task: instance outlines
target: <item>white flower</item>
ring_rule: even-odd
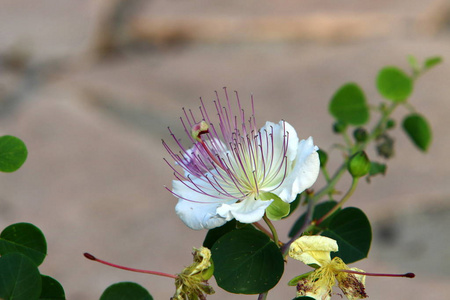
[[[176,178],[173,182],[171,191],[179,200],[176,206],[176,212],[184,223],[192,229],[211,229],[222,225],[233,218],[242,223],[252,223],[260,220],[264,215],[266,208],[278,197],[286,203],[292,202],[298,194],[310,187],[316,181],[320,167],[317,149],[311,137],[300,141],[294,128],[284,120],[277,123],[267,122],[261,129],[257,130],[252,100],[252,116],[247,120],[244,115],[239,99],[236,92],[238,114],[233,116],[231,103],[225,90],[226,101],[224,107],[218,97],[215,102],[218,118],[217,124],[212,122],[202,101],[200,109],[203,121],[197,122],[191,112],[186,113],[182,123],[193,145],[190,149],[185,149],[171,132],[181,151],[177,154],[163,141],[164,145],[174,160],[185,172],[181,173],[170,163]]]

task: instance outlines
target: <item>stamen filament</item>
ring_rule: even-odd
[[[107,265],[116,268],[134,272],[150,274],[154,275],[167,277],[175,279],[178,277],[175,275],[169,274],[161,272],[146,270],[132,268],[126,267],[111,263],[108,262],[97,258],[89,253],[84,253],[84,256],[88,259]]]

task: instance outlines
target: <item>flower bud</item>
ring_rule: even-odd
[[[354,130],[353,135],[356,141],[359,142],[365,142],[367,140],[368,136],[367,130],[361,127],[359,127]]]
[[[395,120],[391,119],[389,119],[386,123],[386,129],[391,129],[395,128],[396,124]]]
[[[360,151],[351,156],[348,162],[348,170],[353,177],[361,177],[367,174],[370,170],[370,165],[371,167],[370,161],[364,151]]]
[[[347,124],[341,121],[338,121],[333,124],[333,132],[337,134],[341,133],[345,131],[347,127]]]

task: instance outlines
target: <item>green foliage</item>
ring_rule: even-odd
[[[22,299],[31,300],[65,300],[65,295],[64,290],[58,281],[48,276],[40,274],[38,267],[43,261],[46,255],[47,247],[45,237],[39,228],[29,223],[17,223],[9,226],[2,231],[0,235],[0,299],[11,300],[18,300]]]
[[[326,167],[326,165],[328,161],[328,154],[324,151],[320,149],[317,152],[319,156],[320,164],[321,167]]]
[[[233,230],[237,230],[237,221],[234,219],[219,227],[212,229],[210,229],[206,235],[205,240],[204,238],[203,246],[209,249],[211,249],[216,241],[221,237],[227,233]]]
[[[329,112],[339,121],[353,125],[362,125],[368,122],[369,118],[369,110],[367,105],[365,96],[363,92],[359,86],[355,83],[348,83],[341,87],[333,96],[330,103],[329,108]]]
[[[315,300],[314,298],[307,296],[300,296],[302,297],[297,297],[292,300]]]
[[[367,217],[360,209],[353,207],[350,207],[343,209],[333,217],[328,227],[329,228],[320,234],[322,235],[336,240],[340,250],[336,253],[332,253],[332,256],[339,256],[345,263],[349,264],[367,257],[370,248],[372,237],[372,233],[370,223]]]
[[[397,102],[404,102],[411,94],[413,90],[413,80],[401,70],[395,67],[385,67],[378,74],[376,82],[379,93],[385,98],[392,101]]]
[[[214,275],[219,286],[225,290],[232,293],[247,294],[257,294],[265,292],[274,287],[280,279],[284,271],[284,262],[283,257],[277,245],[265,234],[250,227],[247,227],[242,229],[234,230],[224,235],[216,241],[211,250],[215,268]]]
[[[280,220],[288,215],[290,211],[290,204],[282,200],[279,197],[272,193],[261,193],[260,196],[261,196],[261,200],[266,200],[273,199],[273,201],[270,206],[266,209],[266,213],[267,217],[271,220]]]
[[[29,223],[17,223],[9,226],[2,231],[0,235],[0,255],[4,255],[9,253],[18,252],[23,254],[28,257],[38,266],[43,262],[47,252],[47,246],[45,238],[39,228]]]
[[[103,293],[100,298],[100,300],[153,300],[153,298],[145,288],[138,284],[133,282],[122,282],[111,285],[107,288]]]
[[[443,60],[442,57],[436,56],[432,57],[430,57],[425,60],[423,68],[425,69],[423,70],[428,70],[441,63],[442,63]]]
[[[308,272],[297,276],[292,279],[288,282],[288,286],[296,286],[299,281],[307,277],[312,273],[314,272],[314,270],[309,272]]]
[[[8,135],[0,137],[0,171],[5,172],[14,172],[22,166],[26,159],[28,154],[26,146],[23,141],[16,137]]]
[[[65,300],[65,293],[63,288],[60,283],[53,278],[49,276],[43,275],[41,275],[42,288],[41,293],[39,300]]]
[[[414,113],[407,116],[403,121],[402,126],[404,130],[414,144],[416,146],[422,151],[427,151],[431,143],[432,139],[432,132],[430,127],[426,119],[422,115]]]
[[[20,253],[10,253],[1,256],[0,261],[0,299],[11,300],[30,300],[37,299],[41,293],[41,276],[35,263],[31,259]]]

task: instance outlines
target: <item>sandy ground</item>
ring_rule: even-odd
[[[224,2],[143,1],[136,18],[141,29],[134,38],[154,38],[153,32],[186,33],[177,27],[169,30],[167,24],[189,24],[198,19],[207,27],[214,20],[248,25],[267,19],[280,29],[278,33],[249,26],[245,32],[228,30],[223,41],[214,27],[206,28],[215,40],[195,32],[187,37],[160,35],[163,39],[123,50],[105,59],[93,54],[92,47],[98,38],[96,25],[107,2],[74,1],[8,0],[0,3],[0,54],[2,58],[0,73],[0,133],[16,135],[25,141],[29,149],[29,157],[22,169],[12,174],[0,174],[0,228],[15,222],[31,222],[42,229],[48,240],[48,256],[40,271],[59,280],[64,286],[68,299],[98,299],[105,287],[119,281],[135,281],[146,287],[156,299],[167,299],[174,293],[172,280],[110,269],[84,259],[81,253],[88,251],[104,259],[133,267],[176,273],[191,262],[191,247],[201,245],[205,232],[190,231],[174,214],[175,198],[163,187],[171,185],[172,173],[163,160],[170,157],[161,145],[161,139],[170,140],[167,125],[186,143],[179,120],[183,107],[197,109],[200,95],[206,102],[214,98],[214,91],[226,86],[232,91],[237,90],[244,104],[254,94],[258,122],[286,120],[296,128],[300,138],[312,136],[318,146],[328,151],[339,139],[330,132],[332,120],[327,111],[329,99],[342,84],[353,81],[361,85],[370,103],[377,104],[380,100],[373,83],[380,67],[393,64],[408,69],[406,56],[412,54],[420,59],[437,54],[445,58],[450,51],[448,1],[346,1],[338,5],[336,1],[283,1],[276,5],[269,2],[249,1],[246,5],[238,1]],[[447,235],[450,209],[449,161],[447,157],[450,102],[449,67],[445,63],[418,80],[411,103],[428,118],[433,129],[433,145],[426,155],[417,151],[398,128],[394,132],[397,150],[385,177],[374,178],[371,184],[363,183],[349,204],[363,208],[374,226],[374,244],[368,259],[356,264],[360,268],[374,272],[416,272],[416,280],[368,278],[367,291],[372,299],[445,299],[449,293],[450,257]],[[293,299],[294,291],[281,284],[269,295],[269,299]],[[302,265],[293,261],[288,264],[283,282],[307,269]],[[11,53],[30,57],[23,67],[11,68]],[[229,294],[217,288],[215,299],[256,299],[256,296],[240,296]],[[284,237],[294,220],[276,224]],[[166,26],[159,31],[144,27],[156,20]],[[283,20],[289,17],[295,20],[288,24],[293,33],[286,37]],[[331,167],[339,163],[339,152],[331,151]],[[395,115],[400,118],[408,112],[402,107]]]

